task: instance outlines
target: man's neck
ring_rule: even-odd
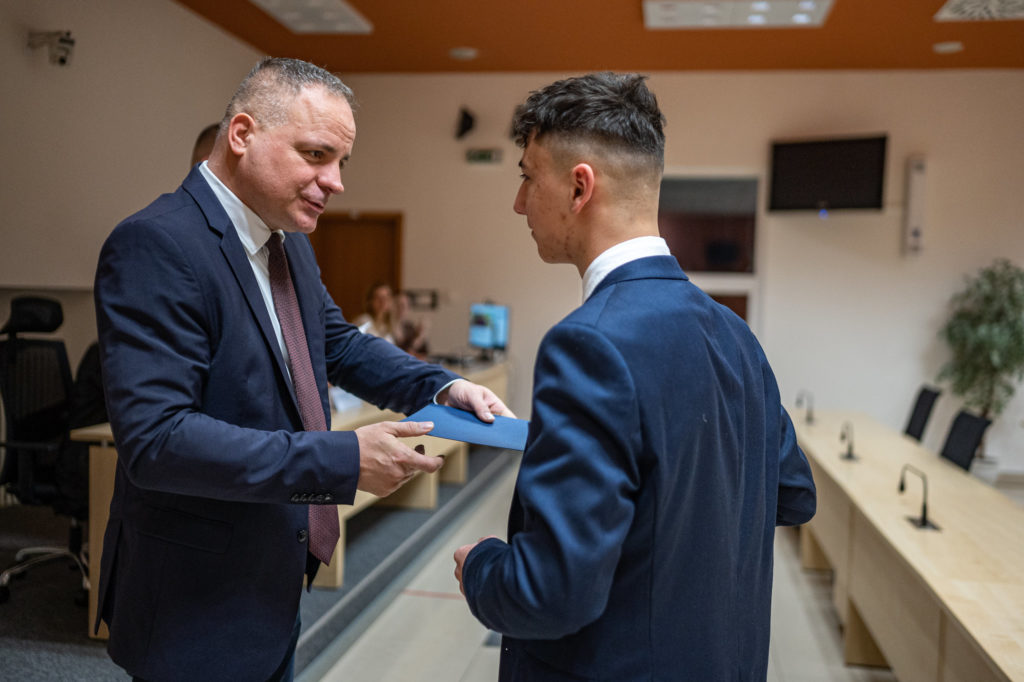
[[[587,241],[581,257],[574,262],[581,277],[582,277],[591,263],[604,252],[616,245],[635,238],[648,236],[659,237],[660,233],[655,216],[654,220],[637,218],[629,219],[623,219],[613,225],[607,225],[603,228],[592,229],[587,234],[591,237]]]

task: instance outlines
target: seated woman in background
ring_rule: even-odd
[[[383,338],[393,343],[395,342],[392,318],[393,302],[392,290],[389,284],[382,282],[378,282],[371,286],[366,295],[365,304],[365,312],[358,317],[353,322],[361,332]]]
[[[413,319],[410,315],[410,298],[407,292],[399,291],[394,295],[392,308],[393,310],[392,329],[395,344],[407,352],[421,359],[425,358],[428,352],[427,336],[428,326],[424,319]]]

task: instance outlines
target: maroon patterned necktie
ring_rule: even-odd
[[[310,356],[297,299],[281,237],[276,231],[268,241],[268,266],[271,292],[283,337],[289,356],[289,366],[304,428],[308,431],[326,431],[326,423],[322,403],[311,364]],[[323,563],[329,564],[340,536],[338,512],[336,506],[311,504],[309,508],[309,551]]]

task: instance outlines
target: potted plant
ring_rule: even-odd
[[[1024,270],[1006,259],[998,259],[967,280],[964,288],[950,300],[951,315],[939,333],[952,350],[951,359],[940,369],[939,380],[948,380],[954,393],[960,396],[967,407],[977,410],[983,417],[994,420],[1002,411],[1014,393],[1018,382],[1024,377]]]

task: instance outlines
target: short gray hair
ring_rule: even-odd
[[[219,128],[224,131],[233,117],[239,113],[247,113],[262,125],[269,127],[280,125],[287,121],[287,110],[293,100],[307,87],[323,87],[329,94],[344,98],[352,109],[356,108],[354,93],[338,77],[322,68],[307,62],[295,59],[266,57],[256,64],[239,86],[229,103]]]

